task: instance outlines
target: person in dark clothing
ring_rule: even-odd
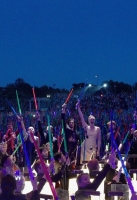
[[[121,150],[122,146],[121,136],[120,135],[119,131],[116,127],[116,122],[114,121],[110,121],[107,123],[109,132],[107,133],[106,138],[106,144],[109,148],[108,149],[109,152],[112,148],[112,146],[115,150],[116,149],[114,144],[113,143],[111,136],[112,133],[113,135],[113,136],[117,145],[118,149]]]
[[[79,135],[76,130],[75,126],[75,122],[73,118],[70,118],[68,124],[66,124],[65,114],[66,106],[68,105],[64,103],[62,106],[62,108],[61,119],[63,123],[63,127],[62,128],[64,129],[65,135],[67,146],[68,155],[70,159],[70,161],[72,161],[76,159],[76,155],[77,147],[79,140]],[[61,149],[63,149],[63,152],[64,154],[63,143]]]
[[[47,127],[46,132],[44,132],[42,127],[41,120],[39,112],[36,112],[36,115],[38,123],[38,129],[40,136],[40,145],[41,147],[44,143],[44,145],[48,143],[49,141],[48,130],[49,132],[49,127]],[[53,153],[56,154],[54,153],[58,152],[58,142],[56,138],[54,136],[53,129],[54,131],[53,126],[50,125],[50,130],[52,139],[53,147]]]
[[[53,170],[54,166],[53,162],[49,164],[51,165],[48,166],[48,170],[51,175],[51,178],[52,182],[56,182],[55,183],[59,181],[62,177],[62,173],[63,174],[61,170],[54,174],[51,174],[51,173]],[[43,168],[41,164],[40,160],[37,160],[34,165],[34,168],[37,173],[37,179],[39,182],[43,179],[44,173]],[[46,179],[45,182],[46,184]]]
[[[112,166],[112,169],[115,165],[116,156],[115,153],[111,153],[113,154],[110,154],[108,163],[106,164],[102,170],[103,171],[100,171],[93,181],[94,182],[90,182],[90,175],[87,173],[82,173],[77,177],[76,182],[77,180],[78,189],[75,194],[75,196],[76,200],[81,200],[79,199],[85,200],[89,200],[91,199],[89,194],[86,195],[84,192],[84,190],[92,190],[96,191],[99,186],[103,180],[106,176],[108,171],[109,171]]]
[[[0,200],[27,200],[27,199],[26,195],[20,194],[18,195],[14,194],[14,192],[16,188],[16,182],[15,178],[11,175],[7,174],[9,175],[7,175],[2,178],[1,185],[2,193],[0,195]],[[35,180],[35,184],[33,180],[34,185],[33,183],[33,187],[34,191],[33,195],[32,200],[40,200],[40,199],[37,189],[36,182]]]
[[[35,137],[35,129],[32,127],[31,126],[26,130],[23,120],[23,118],[18,116],[17,117],[19,122],[20,122],[24,138],[25,145],[29,160],[31,165],[33,164],[36,157],[35,151],[35,147],[33,141],[33,137],[32,139],[31,134],[33,135],[34,139],[36,142],[39,148],[39,139],[36,135]],[[24,170],[27,171],[28,171],[28,168],[26,167],[27,165],[27,161],[25,157],[25,154],[24,156],[24,168],[25,166]]]
[[[127,184],[126,178],[124,174],[120,172],[120,174],[119,171],[121,170],[118,171],[115,169],[110,168],[110,169],[107,173],[106,178],[104,182],[104,187],[105,199],[107,200],[111,200],[111,198],[112,197],[108,196],[108,192],[111,191],[111,184],[124,184],[128,185]],[[119,174],[119,179],[117,183],[114,179],[114,178],[117,174],[118,176],[118,172]],[[118,159],[116,159],[115,165],[116,163],[116,168],[118,167]]]

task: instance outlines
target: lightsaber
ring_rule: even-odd
[[[67,104],[73,92],[73,88],[72,88],[65,102],[65,104]]]
[[[17,90],[16,89],[16,94],[18,106],[20,116],[22,114],[21,110],[20,103]]]
[[[20,134],[22,143],[25,156],[28,168],[29,174],[31,179],[35,179],[34,178],[31,167],[29,159],[27,152],[25,143],[23,138],[23,134],[19,123],[18,122],[18,127]],[[9,100],[6,98],[6,100],[12,110],[17,117],[17,114],[15,110],[12,106]]]
[[[62,122],[62,132],[64,143],[64,147],[66,155],[68,153],[67,149],[67,145],[66,140],[65,133],[63,119]]]
[[[131,131],[128,131],[122,143],[122,144],[126,144],[125,143],[130,132]]]
[[[16,116],[17,116],[17,112],[15,110],[12,106],[9,100],[6,98],[6,100],[11,109]]]
[[[131,179],[126,168],[124,164],[124,160],[123,160],[120,152],[118,148],[115,140],[113,134],[111,135],[113,142],[113,143],[117,151],[119,159],[120,159],[122,166],[123,169],[125,174],[126,178],[127,181],[132,194],[135,194],[135,191],[133,185],[131,181]]]
[[[34,138],[34,137],[33,133],[30,132],[31,137],[33,141],[35,148],[37,151],[39,158],[41,162],[42,168],[43,166],[44,173],[46,177],[47,181],[48,180],[52,193],[54,197],[54,200],[59,200],[57,193],[54,187],[49,174],[47,166],[45,164],[39,149],[37,144]]]
[[[34,87],[32,88],[34,100],[36,112],[38,109],[38,107],[36,97]]]
[[[52,141],[51,136],[50,123],[49,115],[47,115],[48,125],[48,132],[50,145],[50,151],[51,159],[53,159],[53,152]]]
[[[19,144],[12,154],[13,155],[17,152],[22,143],[21,141]]]

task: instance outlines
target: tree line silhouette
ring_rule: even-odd
[[[0,87],[0,111],[9,110],[7,104],[5,100],[6,98],[10,100],[14,105],[16,101],[16,91],[17,89],[20,100],[21,104],[24,109],[28,109],[28,102],[32,97],[32,86],[28,83],[27,83],[21,78],[17,78],[19,79],[15,80],[15,83],[7,84],[8,85],[4,87]],[[136,99],[137,83],[137,82],[133,85],[127,84],[123,82],[113,81],[114,80],[110,80],[108,81],[103,81],[101,85],[102,85],[105,83],[107,84],[107,88],[103,88],[103,86],[92,85],[92,87],[88,88],[88,92],[92,94],[92,93],[96,94],[97,93],[101,93],[111,92],[115,94],[126,93],[130,95],[134,95]],[[62,94],[67,93],[65,94],[69,93],[69,90],[65,89],[56,88],[55,85],[56,87],[55,83],[52,87],[50,86],[44,85],[40,87],[35,86],[35,92],[37,97],[44,97],[46,98],[48,94],[51,96],[57,93],[61,95]],[[73,83],[72,86],[74,90],[74,94],[79,94],[81,90],[85,87],[88,87],[88,84],[83,82],[81,83]],[[100,87],[99,91],[95,89],[98,87]]]

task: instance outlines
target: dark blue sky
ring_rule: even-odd
[[[70,89],[72,84],[86,81],[96,83],[95,75],[98,75],[99,85],[102,81],[107,80],[122,81],[126,83],[132,84],[137,81],[137,0],[28,0],[4,0],[0,2],[0,86],[5,86],[9,83],[13,83],[18,78],[22,78],[33,86],[51,85],[56,84],[56,87]]]

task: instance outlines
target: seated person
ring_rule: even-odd
[[[16,176],[15,180],[16,178],[16,186],[15,195],[22,195],[22,193],[25,187],[25,179],[23,175],[21,175],[18,177]],[[40,193],[42,189],[46,182],[46,179],[44,175],[38,184],[37,187],[38,194],[39,193]],[[25,195],[27,198],[27,200],[32,200],[33,199],[34,191],[32,191],[30,192]]]
[[[42,182],[43,177],[44,175],[44,171],[40,160],[37,160],[34,165],[35,166],[33,166],[37,174],[38,181],[41,182]],[[52,182],[58,182],[62,177],[62,172],[58,172],[58,173],[52,175],[51,172],[53,171],[54,165],[54,161],[52,161],[49,166],[48,169],[49,173],[51,174],[51,178]],[[46,179],[44,177],[43,184],[45,184],[46,183]]]
[[[8,174],[11,174],[13,177],[15,175],[15,171],[20,169],[19,168],[16,164],[15,164],[10,156],[6,155],[4,156],[3,157],[1,161],[1,165],[2,167],[0,173],[0,183],[2,178],[2,177]]]
[[[112,197],[108,196],[108,192],[111,191],[111,184],[127,184],[127,182],[124,174],[122,173],[118,173],[118,171],[116,170],[118,166],[118,159],[116,159],[115,164],[116,164],[116,168],[114,169],[110,168],[110,169],[107,173],[106,178],[104,182],[104,187],[105,199],[107,200],[111,200],[111,198]],[[118,181],[114,180],[116,178],[113,178],[117,175],[119,174],[119,178]]]
[[[89,200],[91,199],[89,194],[87,194],[83,191],[88,189],[91,190],[96,191],[99,186],[105,177],[107,173],[110,169],[112,167],[114,167],[114,164],[116,157],[115,153],[111,153],[113,154],[110,154],[108,162],[104,167],[98,174],[93,181],[94,182],[90,182],[90,175],[87,173],[82,173],[79,175],[78,176],[76,180],[77,181],[78,189],[75,194],[75,196],[76,200]]]
[[[16,181],[14,177],[11,175],[9,174],[7,175],[2,178],[1,185],[2,193],[0,195],[0,200],[28,200],[25,195],[15,195],[14,192],[16,188]],[[34,193],[32,199],[30,200],[40,200],[40,199],[37,189],[37,184],[35,179],[33,180],[31,180],[31,182],[33,186]]]

